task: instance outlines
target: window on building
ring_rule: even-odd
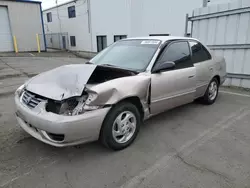
[[[210,54],[201,43],[194,41],[189,41],[192,52],[192,59],[193,63],[198,63],[204,61],[209,60],[211,59],[211,55]]]
[[[171,44],[168,46],[167,47],[164,52],[161,56],[158,62],[160,63],[170,61],[174,62],[176,64],[175,69],[180,69],[190,67],[194,66],[193,65],[191,59],[189,45],[188,47],[188,42],[184,42],[175,42]]]
[[[50,12],[48,13],[47,14],[47,22],[52,22],[52,13]]]
[[[99,52],[106,48],[107,46],[107,37],[105,36],[97,36],[97,51]]]
[[[73,18],[77,16],[76,15],[75,6],[72,6],[68,7],[68,16],[69,18]]]
[[[119,40],[127,38],[127,35],[115,35],[114,38],[114,42],[119,41]]]
[[[149,36],[170,36],[170,34],[149,34]]]
[[[76,40],[75,36],[70,36],[70,43],[72,47],[75,47],[76,45]]]

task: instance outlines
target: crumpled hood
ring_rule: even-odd
[[[90,64],[80,64],[78,65],[67,65],[56,68],[38,75],[32,78],[25,83],[26,89],[32,92],[50,99],[58,100],[58,101],[69,98],[75,96],[81,96],[87,82],[92,74],[96,68],[96,65]]]

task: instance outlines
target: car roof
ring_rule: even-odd
[[[197,39],[193,38],[186,37],[172,36],[148,36],[146,37],[136,37],[124,39],[122,40],[137,40],[135,39],[140,40],[159,40],[163,42],[165,42],[171,40],[179,40],[186,39],[190,39],[198,41]]]

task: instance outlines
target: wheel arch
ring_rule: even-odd
[[[111,105],[110,104],[111,108],[104,119],[100,130],[99,133],[99,141],[101,138],[101,136],[103,128],[103,124],[105,120],[109,114],[113,108],[122,103],[132,103],[138,110],[140,114],[141,121],[143,120],[144,116],[144,111],[143,106],[139,97],[137,96],[129,96],[127,97],[122,99],[115,104]]]
[[[116,106],[124,102],[132,103],[132,104],[136,106],[136,107],[139,111],[142,121],[143,119],[145,114],[144,113],[144,109],[140,99],[138,96],[129,96],[127,97],[122,99],[116,103],[117,104],[112,105],[112,109],[115,105]]]
[[[221,84],[221,80],[219,75],[215,75],[212,79],[216,79],[217,80],[219,85]]]

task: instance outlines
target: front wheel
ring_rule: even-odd
[[[127,147],[133,142],[137,135],[139,131],[141,122],[140,114],[136,106],[130,103],[125,102],[119,104],[112,109],[111,110],[108,114],[103,123],[102,130],[101,129],[100,139],[101,141],[105,146],[114,150],[119,150],[123,149]]]
[[[205,94],[201,99],[201,101],[205,104],[209,105],[213,104],[216,100],[218,95],[219,88],[219,84],[217,79],[215,78],[213,78],[209,84]]]

